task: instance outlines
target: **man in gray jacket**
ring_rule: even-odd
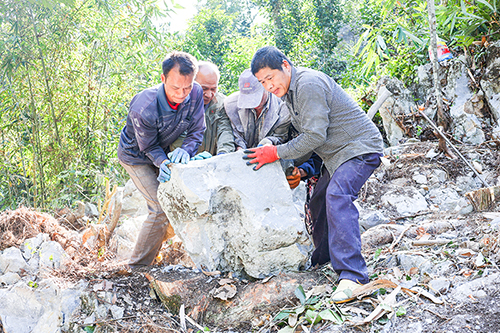
[[[255,147],[259,144],[280,144],[287,140],[290,123],[290,116],[285,104],[277,97],[267,92],[254,76],[248,68],[239,76],[239,85],[240,91],[232,94],[226,99],[224,103],[227,114],[231,122],[237,150]]]
[[[349,298],[351,294],[358,286],[369,282],[366,265],[361,253],[361,241],[358,222],[359,214],[354,204],[358,192],[371,174],[379,165],[383,150],[383,144],[381,135],[376,127],[356,103],[332,78],[321,72],[305,68],[294,67],[285,55],[275,47],[268,46],[260,49],[255,53],[251,63],[252,72],[267,91],[285,100],[291,114],[292,124],[299,134],[287,143],[276,146],[266,146],[250,149],[248,154],[243,157],[250,160],[248,164],[258,164],[253,168],[257,170],[263,165],[281,159],[300,159],[314,152],[323,160],[322,171],[310,203],[311,213],[313,221],[313,239],[315,246],[312,258],[312,265],[320,265],[330,261],[334,270],[338,273],[340,282],[331,299],[337,303]]]

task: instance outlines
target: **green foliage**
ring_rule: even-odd
[[[209,1],[207,5],[199,10],[198,14],[190,21],[189,27],[180,43],[183,50],[192,54],[198,59],[210,61],[217,65],[221,73],[221,79],[219,85],[219,90],[227,95],[238,90],[238,77],[244,70],[250,67],[251,58],[258,48],[269,44],[269,39],[263,36],[254,29],[241,28],[242,17],[246,17],[243,21],[248,22],[252,19],[248,13],[251,7],[247,4],[248,12],[235,10],[234,3],[229,4],[224,1]]]
[[[119,176],[115,157],[118,138],[127,110],[126,104],[136,92],[159,81],[159,63],[166,52],[164,47],[170,35],[157,29],[151,20],[165,14],[158,11],[155,0],[139,1],[109,0],[78,1],[60,0],[32,1],[5,1],[0,6],[0,44],[1,50],[0,101],[0,152],[3,162],[0,168],[0,209],[22,205],[47,207],[72,204],[76,199],[95,200],[99,194],[99,180],[104,175],[114,178]]]
[[[342,324],[347,319],[346,317],[335,304],[329,304],[324,300],[318,296],[311,297],[307,297],[302,286],[300,285],[295,289],[295,294],[301,304],[291,309],[285,309],[279,312],[273,319],[273,320],[283,327],[278,332],[294,332],[296,327],[301,324],[307,324],[314,325],[323,321],[329,321],[336,324]]]
[[[489,39],[496,40],[500,37],[500,26],[497,0],[480,0],[473,2],[466,2],[463,0],[453,0],[436,6],[436,10],[437,22],[439,31],[451,41],[459,46],[466,47],[470,46],[473,40],[480,39],[481,36],[487,36]]]
[[[344,62],[340,60],[334,50],[339,42],[338,32],[342,26],[346,22],[344,10],[345,4],[340,0],[284,0],[280,1],[266,0],[257,0],[258,4],[265,9],[268,16],[273,25],[268,31],[274,38],[274,45],[284,52],[294,64],[318,69],[334,77],[338,76],[346,67]]]
[[[399,317],[406,315],[407,311],[405,310],[407,309],[402,306],[400,306],[396,311],[396,316]]]

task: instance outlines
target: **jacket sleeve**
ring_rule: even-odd
[[[230,120],[225,110],[224,106],[223,106],[217,110],[218,115],[217,134],[217,154],[235,152],[235,139],[233,135],[233,131]]]
[[[203,104],[203,97],[201,88],[199,85],[195,85],[193,89],[192,95],[192,99],[191,103],[193,103],[190,107],[194,107],[194,112],[191,118],[190,123],[187,129],[187,133],[185,138],[181,147],[188,152],[191,157],[195,155],[203,139],[203,135],[206,128],[205,122],[205,118]]]
[[[242,132],[237,128],[242,125],[239,116],[238,109],[236,105],[239,92],[236,92],[227,97],[224,101],[224,109],[229,119],[232,129],[232,133],[234,138],[234,142],[236,146],[235,148],[240,147],[246,150],[247,146],[246,141],[244,137],[244,132]]]
[[[266,138],[270,140],[274,144],[272,145],[277,145],[282,144],[288,141],[289,128],[291,124],[291,117],[287,108],[286,103],[281,103],[279,110],[279,119],[277,123]]]
[[[141,112],[137,112],[131,102],[130,115],[134,129],[139,150],[143,152],[153,163],[155,166],[159,167],[162,162],[167,159],[167,155],[160,145],[158,138],[157,118],[153,116],[154,112],[148,112],[152,110],[148,110]]]
[[[297,90],[297,93],[295,109],[289,111],[298,113],[298,120],[301,124],[302,130],[298,136],[285,144],[277,146],[277,151],[280,158],[289,159],[295,159],[312,151],[326,142],[329,123],[329,115],[330,109],[327,103],[327,93],[322,86],[314,82],[308,84],[304,84],[300,90]]]
[[[298,167],[298,168],[302,169],[306,172],[307,176],[303,179],[307,179],[313,176],[319,175],[321,170],[322,162],[321,158],[315,153],[313,153],[311,157],[305,162],[299,166]]]

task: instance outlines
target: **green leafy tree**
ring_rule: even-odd
[[[3,162],[0,166],[0,207],[14,207],[20,204],[46,207],[72,204],[75,199],[96,200],[103,177],[117,177],[119,173],[115,157],[119,133],[124,124],[128,101],[138,90],[159,82],[160,63],[166,52],[168,33],[157,29],[152,20],[161,14],[154,0],[138,1],[110,0],[106,1],[58,0],[32,1],[31,0],[3,1],[0,5],[1,88],[0,93],[1,108],[0,119],[0,150]]]

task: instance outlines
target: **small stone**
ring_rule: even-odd
[[[12,272],[15,273],[19,272],[22,270],[28,270],[29,267],[23,257],[21,251],[15,247],[11,247],[4,250],[0,255],[0,273]]]
[[[431,159],[439,155],[439,152],[436,152],[435,149],[432,149],[428,151],[425,156],[426,158],[430,158]]]
[[[99,216],[99,212],[96,205],[95,205],[91,203],[85,203],[85,215],[89,217],[97,217]]]
[[[412,178],[418,184],[427,184],[427,177],[425,175],[419,174],[414,174]]]
[[[450,281],[444,278],[440,278],[432,280],[429,283],[429,288],[431,292],[432,292],[436,295],[443,294],[447,292],[451,284]]]
[[[120,307],[116,305],[112,305],[110,308],[110,309],[113,319],[119,319],[123,317],[124,312],[124,308]]]
[[[21,279],[19,275],[16,273],[12,272],[8,272],[5,274],[0,276],[0,287],[3,285],[12,285],[19,281]]]

